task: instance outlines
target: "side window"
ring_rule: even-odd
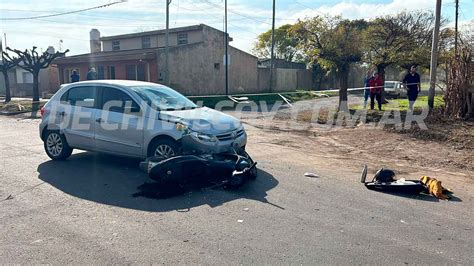
[[[67,91],[65,92],[64,92],[60,99],[60,102],[63,104],[68,104],[68,91]]]
[[[94,108],[95,104],[95,87],[89,86],[83,86],[79,87],[75,87],[70,89],[61,97],[61,101],[63,102],[67,102],[69,104],[74,106],[78,106]]]
[[[118,89],[107,87],[102,87],[102,100],[100,105],[101,109],[113,112],[122,113],[136,113],[140,112],[139,106],[129,95],[122,91]]]

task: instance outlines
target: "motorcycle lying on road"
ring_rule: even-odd
[[[249,154],[243,149],[233,148],[233,151],[229,153],[213,154],[198,154],[182,155],[164,159],[157,157],[152,157],[141,163],[140,168],[146,171],[151,179],[161,183],[182,185],[189,182],[206,180],[223,186],[227,188],[235,189],[238,188],[250,179],[255,179],[257,176],[257,163],[253,161]]]

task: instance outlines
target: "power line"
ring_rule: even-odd
[[[120,0],[122,1],[114,2],[102,5],[89,8],[82,9],[73,11],[66,12],[39,16],[27,17],[7,18],[0,18],[0,20],[26,20],[35,19],[52,17],[70,14],[82,12],[91,10],[96,9],[108,7],[113,5],[125,2],[127,0]]]
[[[83,16],[85,16],[97,18],[103,18],[109,20],[118,20],[135,21],[139,21],[148,22],[151,20],[147,19],[132,18],[118,17],[105,16],[93,14],[80,13],[76,13],[76,15]],[[28,12],[35,12],[40,13],[49,12],[53,12],[50,10],[33,10],[15,9],[0,9],[0,11],[9,11]],[[64,12],[62,11],[54,11],[57,12]]]
[[[9,28],[10,32],[7,33],[10,35],[19,35],[19,33],[21,33],[31,35],[35,35],[47,37],[52,37],[59,38],[67,40],[67,39],[79,41],[89,42],[90,40],[83,39],[71,37],[68,37],[60,34],[42,33],[32,31],[28,31],[20,30],[13,28]]]
[[[177,9],[175,17],[175,21],[174,25],[176,28],[177,21],[179,17],[180,7],[179,0],[177,2]]]
[[[179,3],[178,5],[174,4],[171,5],[178,6],[178,8],[179,8],[190,11],[196,11],[200,12],[204,11],[209,10],[209,8],[199,9],[194,9],[187,7],[179,6]]]
[[[267,24],[272,25],[272,24],[267,22],[263,20],[258,19],[255,17],[249,16],[245,14],[235,11],[231,9],[228,9],[228,11],[235,14],[240,16],[245,17],[252,20]],[[216,8],[220,9],[224,8],[223,7],[219,5],[208,0],[201,0]],[[270,18],[265,18],[268,19]]]
[[[81,23],[80,26],[95,27],[114,28],[121,28],[125,27],[127,28],[146,27],[159,27],[158,25],[154,24],[132,24],[134,25],[128,24],[115,24],[117,23],[109,24],[87,24]],[[52,20],[44,19],[35,19],[36,21],[41,22],[51,23],[61,25],[65,25],[70,26],[71,22],[65,22]]]

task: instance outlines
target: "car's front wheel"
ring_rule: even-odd
[[[163,160],[169,158],[180,155],[181,153],[179,147],[179,145],[175,141],[165,138],[161,138],[163,139],[157,139],[153,141],[150,145],[150,148],[148,153],[148,157],[153,157],[158,158]]]
[[[69,146],[64,136],[57,131],[47,131],[44,140],[44,147],[47,154],[51,159],[56,160],[64,160],[69,157],[72,153],[73,149],[69,147]]]

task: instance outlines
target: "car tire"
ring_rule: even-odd
[[[180,147],[176,141],[164,138],[160,138],[153,141],[152,142],[149,147],[148,152],[148,157],[154,157],[158,159],[161,158],[162,160],[176,156],[180,155],[181,153]]]
[[[73,149],[69,146],[66,139],[63,134],[60,134],[59,131],[54,130],[50,131],[47,131],[45,135],[44,142],[44,148],[47,155],[53,160],[64,160],[68,158],[72,153]]]

